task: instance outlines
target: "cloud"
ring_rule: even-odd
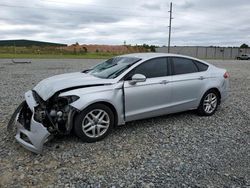
[[[148,11],[153,10],[160,10],[161,8],[160,4],[156,4],[153,2],[148,3],[147,1],[147,3],[143,3],[141,6],[144,8],[149,9]]]
[[[190,1],[183,1],[185,2],[180,5],[180,8],[185,9],[189,9],[193,7],[194,7],[194,3]]]
[[[168,36],[169,0],[156,0],[152,1],[146,0],[140,0],[136,1],[130,0],[123,1],[107,0],[87,0],[83,1],[79,0],[68,1],[64,0],[41,0],[37,1],[23,0],[11,0],[13,1],[2,0],[0,4],[0,31],[2,39],[25,38],[35,40],[41,40],[71,44],[76,42],[83,43],[108,44],[122,44],[124,40],[129,44],[141,44],[145,43],[159,45],[167,45]],[[250,4],[248,0],[211,0],[207,1],[201,0],[173,0],[173,8],[172,37],[171,41],[172,45],[207,45],[238,46],[243,43],[249,43],[249,32],[250,26],[248,26],[250,14]]]

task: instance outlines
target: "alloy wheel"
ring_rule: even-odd
[[[213,113],[217,106],[217,98],[216,94],[212,93],[209,93],[205,98],[203,104],[203,108],[205,112],[209,114]]]
[[[82,122],[82,130],[86,135],[87,136],[91,138],[97,138],[103,135],[108,129],[110,125],[110,120],[109,116],[107,112],[101,109],[95,109],[91,111],[90,111],[84,118]]]

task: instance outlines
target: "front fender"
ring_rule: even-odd
[[[85,108],[92,104],[100,102],[105,102],[111,104],[115,109],[117,113],[118,117],[118,125],[124,124],[123,102],[123,94],[122,87],[112,86],[97,86],[99,87],[89,88],[84,88],[68,91],[59,95],[61,97],[66,96],[70,96],[74,95],[79,96],[78,100],[70,104],[73,107],[79,110],[80,111],[84,110]]]

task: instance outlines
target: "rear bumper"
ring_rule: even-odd
[[[33,96],[32,91],[28,91],[25,95],[26,102],[32,113],[30,121],[30,129],[28,130],[18,121],[22,107],[19,112],[17,112],[15,119],[12,126],[15,126],[17,130],[15,138],[17,141],[19,143],[25,148],[35,153],[41,153],[43,148],[44,143],[47,141],[50,136],[50,134],[46,128],[40,123],[34,120],[34,108],[38,105]]]
[[[228,98],[229,94],[229,79],[225,79],[223,83],[220,91],[221,93],[221,102],[223,102]]]

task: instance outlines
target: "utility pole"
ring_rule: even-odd
[[[169,32],[168,45],[168,53],[170,53],[170,46],[171,34],[171,30],[172,18],[173,20],[172,15],[172,1],[170,4],[170,9],[169,14],[170,12],[169,25]]]
[[[14,59],[16,56],[16,45],[14,40]]]

